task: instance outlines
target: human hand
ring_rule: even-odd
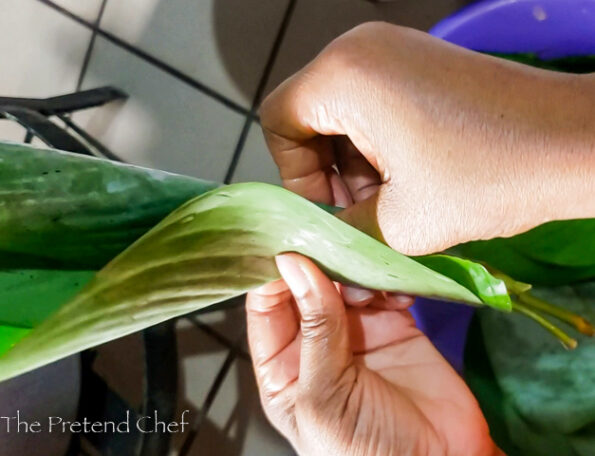
[[[366,306],[346,307],[336,286],[308,259],[296,254],[277,256],[277,265],[284,279],[264,286],[247,296],[248,337],[262,404],[269,419],[301,455],[342,455],[434,455],[489,456],[502,455],[489,436],[489,430],[475,399],[463,381],[417,328],[405,307],[413,301],[387,299],[379,295]]]
[[[584,196],[595,193],[595,78],[590,75],[573,75],[541,70],[465,50],[417,31],[380,23],[361,25],[334,41],[306,67],[275,90],[262,104],[261,119],[265,137],[287,188],[314,201],[346,207],[353,201],[357,203],[339,216],[405,254],[426,254],[466,241],[513,235],[550,220],[595,216],[595,199]]]

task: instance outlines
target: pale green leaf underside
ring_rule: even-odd
[[[0,358],[0,380],[6,379],[79,351],[165,320],[241,294],[279,277],[273,257],[280,252],[295,251],[311,257],[332,279],[371,288],[446,299],[478,305],[481,300],[465,287],[374,240],[300,197],[281,188],[265,184],[250,183],[219,188],[190,201],[175,211],[101,270],[83,291],[38,326]]]

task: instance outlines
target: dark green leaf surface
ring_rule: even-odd
[[[467,348],[467,369],[471,371],[469,383],[484,409],[488,411],[490,424],[499,430],[503,446],[510,454],[571,456],[582,455],[592,455],[595,448],[595,376],[593,372],[595,364],[595,339],[583,339],[576,350],[566,351],[542,329],[519,314],[508,315],[480,311],[479,316],[485,353],[493,371],[493,378],[486,369],[479,369],[483,361]],[[587,317],[595,322],[595,282],[569,287],[534,289],[536,295]],[[498,405],[494,405],[493,394],[501,394]],[[478,334],[470,338],[470,344],[477,340]],[[502,425],[507,431],[502,433]]]
[[[578,220],[562,221],[547,223],[527,232],[509,239],[510,246],[522,254],[536,261],[557,266],[573,268],[595,268],[595,219]]]
[[[570,284],[595,279],[595,266],[573,267],[560,266],[555,264],[542,262],[530,257],[512,245],[515,238],[498,238],[488,241],[478,241],[458,246],[452,251],[457,254],[478,261],[482,261],[520,281],[538,285],[559,285]],[[529,242],[523,249],[530,250]],[[564,244],[564,240],[560,239],[560,244]],[[556,249],[556,243],[551,248]]]
[[[26,145],[0,142],[0,269],[0,354],[11,347],[37,325],[70,299],[92,278],[94,272],[77,270],[77,268],[100,268],[182,203],[195,196],[218,186],[218,184],[163,172],[53,150],[41,149]]]
[[[220,185],[207,181],[73,154],[10,143],[0,143],[0,266],[28,268],[45,267],[64,267],[76,269],[89,269],[100,268],[156,224],[166,215],[186,201]]]

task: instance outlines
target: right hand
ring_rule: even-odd
[[[249,292],[247,302],[247,325],[251,354],[262,403],[269,420],[289,440],[300,455],[382,456],[397,455],[485,456],[504,456],[491,439],[487,424],[472,393],[461,378],[415,325],[405,305],[379,295],[368,307],[349,307],[335,286],[311,260],[293,253],[277,256],[277,265],[284,279]]]
[[[595,86],[593,78],[545,71],[468,51],[417,31],[380,23],[361,25],[331,43],[317,58],[271,93],[261,106],[261,119],[267,143],[279,168],[285,187],[311,200],[346,207],[356,203],[339,216],[405,254],[426,254],[466,241],[513,235],[550,220],[595,216],[595,201],[583,195],[595,193],[593,135],[595,128]]]

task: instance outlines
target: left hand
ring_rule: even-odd
[[[264,286],[248,294],[247,305],[249,343],[262,403],[269,419],[301,455],[433,455],[490,456],[503,455],[490,438],[488,427],[475,399],[463,381],[415,325],[406,307],[413,302],[411,298],[398,299],[377,293],[367,306],[346,306],[338,289],[310,260],[295,254],[277,256],[277,264],[284,279]]]

